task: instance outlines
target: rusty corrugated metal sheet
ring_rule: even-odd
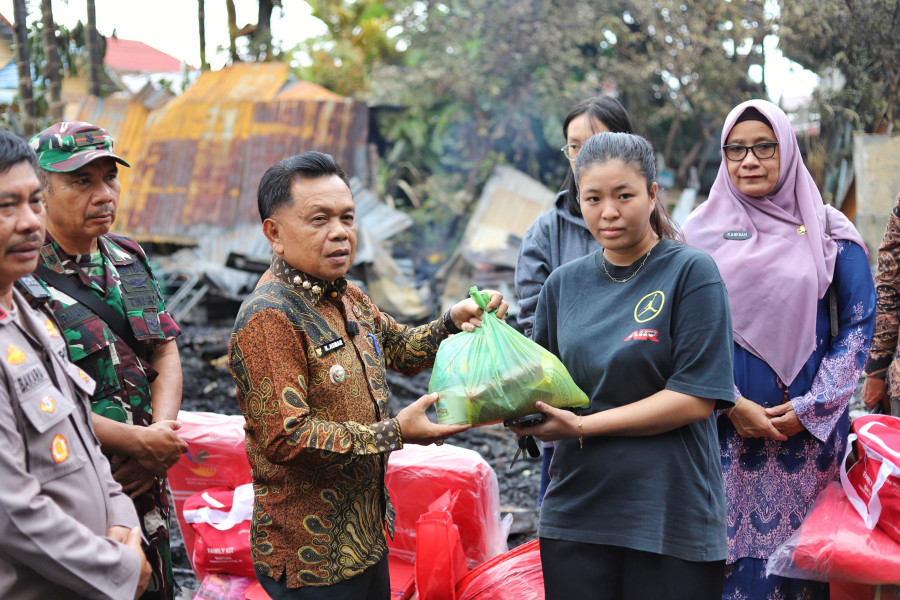
[[[264,171],[282,158],[310,149],[331,153],[350,175],[365,176],[365,148],[368,131],[368,106],[348,99],[275,99],[290,71],[287,65],[276,63],[234,65],[221,71],[204,73],[183,95],[139,119],[143,106],[125,108],[110,101],[84,101],[76,117],[108,128],[118,140],[118,147],[133,168],[122,170],[122,194],[116,230],[143,240],[196,244],[200,239],[259,223],[255,197],[259,181]]]
[[[555,194],[540,182],[511,167],[497,166],[485,186],[461,240],[460,247],[466,258],[474,264],[488,264],[499,267],[515,268],[521,239],[540,214],[552,207]]]
[[[467,293],[470,285],[501,291],[509,302],[511,314],[517,314],[518,308],[514,286],[514,275],[520,243],[527,230],[542,213],[552,207],[555,194],[540,182],[517,170],[506,166],[497,166],[486,184],[470,219],[456,252],[438,272],[437,278],[445,284],[441,300],[442,310],[446,310]]]
[[[251,100],[271,100],[279,93],[286,83],[290,70],[289,64],[277,62],[266,63],[239,63],[225,68],[219,71],[206,71],[184,93],[173,100],[172,105],[176,105],[181,102],[209,102]]]
[[[323,87],[313,83],[305,81],[297,81],[288,85],[278,93],[277,99],[281,100],[286,99],[328,99],[333,100],[342,98],[341,96]]]

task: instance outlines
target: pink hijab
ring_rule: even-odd
[[[738,191],[731,179],[724,156],[707,201],[695,210],[685,223],[683,230],[688,243],[705,251],[713,257],[727,287],[736,342],[767,363],[784,383],[791,384],[815,348],[816,302],[824,296],[832,280],[837,250],[835,239],[848,240],[865,247],[856,229],[842,213],[824,204],[820,193],[802,160],[797,141],[787,117],[779,107],[764,100],[751,100],[738,105],[727,116],[722,134],[722,146],[741,113],[753,106],[770,121],[779,144],[780,168],[776,187],[764,198],[749,197]],[[832,235],[824,234],[826,211]],[[805,236],[798,233],[805,226]]]

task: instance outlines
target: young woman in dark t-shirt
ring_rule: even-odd
[[[642,137],[622,133],[603,133],[592,136],[582,147],[574,166],[584,221],[603,249],[554,270],[541,292],[535,316],[533,339],[559,356],[575,381],[591,398],[590,414],[579,415],[538,403],[535,408],[549,416],[544,424],[514,431],[556,443],[551,482],[542,504],[539,534],[547,600],[581,598],[717,599],[721,596],[726,551],[725,504],[712,411],[733,405],[730,319],[725,287],[710,256],[680,243],[657,196],[653,148]]]

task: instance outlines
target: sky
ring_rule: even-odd
[[[198,6],[196,0],[95,0],[97,27],[100,34],[110,37],[114,31],[119,38],[143,42],[195,67],[200,65]],[[273,37],[282,41],[282,47],[289,48],[305,38],[322,33],[325,24],[311,16],[309,6],[301,0],[283,0],[284,11],[276,7],[272,16]],[[225,0],[205,0],[205,24],[207,60],[215,70],[227,63],[228,31],[226,5]],[[80,19],[85,24],[87,20],[86,0],[52,0],[55,22],[72,28]],[[258,0],[235,0],[238,28],[258,20]],[[0,12],[11,24],[14,20],[13,0],[0,0]],[[40,19],[40,0],[27,0],[30,8],[29,21]],[[217,47],[224,47],[223,51],[217,53]]]
[[[198,68],[200,61],[197,3],[192,0],[152,0],[148,2],[133,0],[95,0],[98,31],[103,35],[110,36],[115,32],[118,38],[141,41]],[[783,97],[794,97],[809,94],[818,82],[817,76],[783,57],[777,47],[777,38],[770,36],[765,41],[766,65],[765,77],[768,85],[770,100],[777,102]],[[272,16],[273,39],[280,40],[282,48],[290,48],[306,38],[324,32],[324,24],[311,16],[309,6],[301,0],[283,0],[284,11],[276,7]],[[207,59],[213,69],[221,68],[227,61],[227,16],[224,0],[205,0]],[[80,20],[86,23],[86,0],[53,0],[54,18],[59,23],[71,28]],[[235,0],[238,26],[257,22],[258,0]],[[13,23],[12,0],[0,0],[0,13]],[[30,19],[40,19],[38,0],[29,0],[29,4],[34,6]],[[217,47],[224,47],[224,51],[217,51]]]

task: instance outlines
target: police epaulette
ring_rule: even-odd
[[[31,306],[37,306],[45,304],[51,299],[50,294],[44,287],[38,279],[31,274],[29,274],[20,278],[15,284],[19,290],[25,297]]]

